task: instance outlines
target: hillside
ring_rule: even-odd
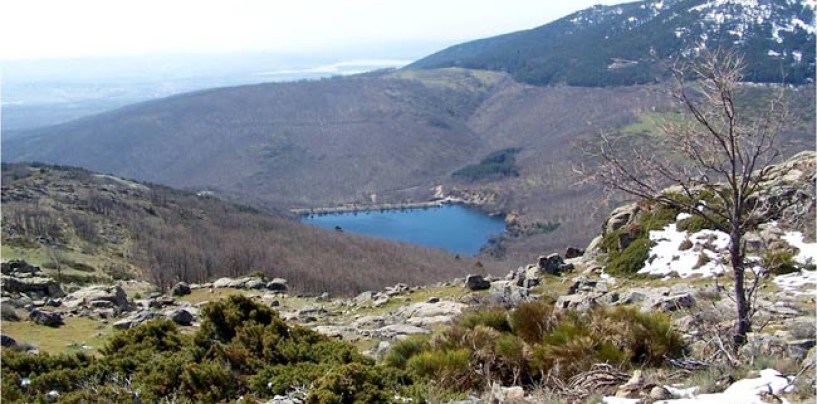
[[[563,84],[585,86],[627,85],[656,82],[666,76],[668,66],[679,57],[694,55],[702,46],[711,49],[722,47],[734,49],[746,55],[747,63],[746,80],[754,82],[776,82],[803,83],[812,82],[815,74],[815,4],[809,1],[761,0],[646,0],[612,6],[594,6],[537,28],[469,42],[451,47],[413,63],[408,69],[432,69],[452,66],[507,72],[516,80],[537,85]]]
[[[504,74],[456,69],[397,71],[309,82],[247,86],[204,91],[136,105],[62,125],[36,130],[3,140],[3,161],[34,161],[81,166],[101,172],[179,187],[215,190],[227,200],[246,200],[286,209],[427,200],[438,194],[457,196],[481,205],[487,210],[511,213],[520,223],[519,237],[509,238],[492,248],[493,256],[519,264],[529,261],[545,250],[585,244],[607,208],[591,184],[582,185],[572,168],[583,159],[576,144],[605,130],[639,136],[654,130],[654,122],[673,110],[661,86],[637,86],[612,88],[538,87],[515,82]],[[814,148],[814,90],[808,86],[791,90],[792,129],[782,137],[790,153]],[[497,152],[513,149],[513,159],[503,160],[509,174],[472,178],[455,174],[465,172],[485,172],[484,161]],[[747,103],[761,101],[769,88],[748,86],[742,93]],[[543,232],[551,222],[561,224],[553,232]]]
[[[74,168],[19,164],[2,166],[2,255],[4,260],[22,258],[70,281],[82,283],[138,278],[149,280],[163,289],[178,281],[202,283],[224,276],[236,276],[259,272],[270,278],[286,278],[293,290],[305,293],[353,293],[403,282],[410,284],[463,276],[476,262],[438,251],[304,226],[286,214],[264,213],[209,197],[150,184],[144,184]]]
[[[307,297],[279,289],[257,288],[258,278],[221,279],[201,284],[177,284],[166,293],[135,293],[133,282],[85,286],[58,282],[31,265],[17,261],[2,263],[2,398],[4,402],[60,401],[153,402],[170,397],[180,401],[205,402],[249,401],[270,403],[419,402],[520,403],[766,403],[770,396],[782,403],[814,403],[817,354],[814,309],[817,249],[814,237],[816,154],[812,150],[766,170],[756,197],[781,203],[758,205],[765,220],[752,226],[744,239],[749,250],[747,281],[752,294],[752,331],[745,346],[731,344],[736,308],[724,234],[673,207],[644,200],[617,208],[606,216],[604,229],[582,255],[564,259],[557,253],[493,279],[476,276],[416,286],[398,285],[364,292],[354,297]],[[642,256],[621,260],[638,243],[648,247]],[[137,193],[145,185],[104,177]]]

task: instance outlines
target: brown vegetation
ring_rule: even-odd
[[[84,251],[106,263],[103,269],[109,276],[122,278],[123,268],[134,268],[164,288],[178,281],[203,282],[224,276],[242,276],[258,270],[270,277],[284,277],[298,290],[317,293],[326,291],[345,294],[377,289],[400,282],[414,284],[451,279],[465,274],[475,263],[474,259],[456,257],[445,252],[319,229],[304,225],[284,215],[268,214],[213,198],[154,185],[148,186],[71,168],[19,165],[3,165],[3,244],[38,248],[46,244],[49,249],[74,254]]]

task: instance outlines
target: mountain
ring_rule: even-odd
[[[533,29],[460,44],[431,55],[407,66],[412,69],[429,69],[453,66],[507,72],[519,81],[537,85],[564,84],[586,86],[626,85],[655,82],[666,75],[668,65],[678,58],[694,55],[702,48],[729,47],[746,55],[745,80],[753,82],[778,82],[801,83],[812,82],[815,75],[815,2],[811,0],[647,0],[611,6],[595,6]]]
[[[282,213],[265,213],[245,206],[230,204],[205,194],[197,194],[96,173],[77,168],[23,164],[4,164],[2,168],[2,253],[4,260],[22,259],[53,272],[59,269],[63,281],[72,280],[81,283],[137,278],[147,279],[163,289],[178,281],[201,283],[225,276],[236,277],[259,271],[270,278],[279,277],[287,279],[291,288],[299,292],[348,294],[391,286],[401,282],[417,283],[463,276],[476,263],[473,259],[456,257],[445,252],[316,228],[298,223],[294,218]]]
[[[228,199],[288,208],[312,208],[348,204],[371,204],[428,200],[439,195],[459,197],[481,205],[486,211],[508,213],[518,223],[510,236],[496,241],[490,254],[521,265],[546,249],[583,245],[602,219],[593,213],[607,209],[594,184],[585,184],[573,170],[584,159],[577,144],[604,131],[622,131],[635,134],[654,129],[654,121],[672,111],[671,99],[657,86],[604,87],[534,86],[514,81],[504,73],[453,69],[392,71],[309,82],[255,85],[202,91],[134,105],[69,123],[25,132],[2,141],[3,161],[37,161],[83,167],[105,173],[195,190],[211,190]],[[791,153],[814,147],[814,90],[810,87],[790,89],[793,129],[782,136]],[[748,86],[742,98],[761,102],[770,92],[770,88]],[[501,157],[502,164],[491,163]]]

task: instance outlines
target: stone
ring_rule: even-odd
[[[267,283],[267,289],[274,292],[286,292],[288,289],[288,283],[286,279],[280,278],[274,278],[273,280]]]
[[[114,303],[112,301],[108,300],[94,300],[90,302],[89,301],[89,306],[93,308],[112,308],[114,307]]]
[[[190,312],[184,309],[178,309],[174,310],[171,310],[165,313],[165,316],[170,320],[179,325],[184,326],[189,326],[193,324],[194,316]]]
[[[604,224],[604,234],[609,234],[617,230],[630,222],[633,217],[638,213],[640,209],[636,203],[632,203],[624,206],[619,207],[613,210]]]
[[[0,319],[3,321],[20,321],[21,319],[17,313],[16,308],[11,303],[7,302],[2,302],[0,305]]]
[[[489,289],[491,287],[491,283],[486,280],[480,275],[468,275],[465,281],[466,287],[470,290],[474,291],[483,290]]]
[[[58,327],[64,324],[62,317],[59,313],[38,310],[37,308],[30,313],[29,317],[35,324],[47,326],[52,327]]]
[[[571,259],[580,257],[584,255],[584,250],[578,248],[572,247],[568,247],[565,252],[565,254],[564,258],[567,259]]]
[[[173,296],[182,296],[187,295],[191,293],[191,287],[185,282],[177,282],[170,290],[170,295]]]
[[[126,311],[130,310],[131,306],[126,293],[120,286],[116,285],[112,286],[97,285],[80,289],[70,294],[64,299],[66,306],[73,307],[83,306],[90,307],[91,302],[104,300],[109,301],[117,308],[122,311]]]
[[[143,322],[163,317],[162,315],[156,312],[146,310],[136,313],[125,319],[115,322],[112,326],[116,329],[126,329],[137,326]]]
[[[683,293],[681,294],[673,295],[661,298],[657,302],[653,304],[653,308],[666,312],[673,312],[682,309],[687,309],[693,307],[695,304],[695,300],[691,293]]]
[[[437,303],[441,300],[437,297],[431,297],[427,299],[426,302],[427,303],[432,304]]]
[[[61,297],[65,295],[59,284],[54,279],[47,277],[34,277],[22,278],[3,275],[1,279],[3,293],[21,293],[29,296],[44,297]]]
[[[225,288],[230,286],[230,285],[233,281],[233,279],[225,277],[221,278],[220,278],[214,282],[213,283],[212,287],[215,288]]]
[[[357,319],[353,322],[353,325],[358,328],[379,328],[385,326],[386,322],[385,318],[381,316],[364,316]]]
[[[393,339],[399,336],[405,335],[422,334],[427,334],[431,332],[426,329],[419,327],[406,324],[393,324],[377,329],[374,333],[382,338]]]
[[[4,334],[0,334],[0,346],[9,348],[10,347],[16,347],[17,343],[15,339],[11,337]]]
[[[655,386],[650,390],[649,395],[650,399],[655,400],[668,400],[673,398],[672,394],[665,388],[661,386]]]
[[[251,278],[246,281],[244,287],[247,289],[257,290],[262,289],[266,289],[268,283],[259,278]]]
[[[463,310],[467,307],[466,305],[458,302],[448,301],[440,301],[436,303],[415,303],[398,309],[395,313],[395,317],[404,318],[428,317],[447,316],[452,317],[461,314]]]
[[[558,253],[554,253],[547,256],[540,256],[538,260],[538,269],[547,274],[554,275],[558,275],[562,273],[571,271],[576,267],[571,263],[565,263],[562,257]]]
[[[602,296],[602,294],[596,293],[583,293],[585,294],[564,295],[559,297],[556,302],[555,305],[557,309],[568,310],[586,311],[598,306],[597,299]]]

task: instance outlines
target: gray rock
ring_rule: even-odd
[[[17,341],[13,338],[4,334],[0,334],[0,346],[9,348],[18,346],[17,345]]]
[[[91,302],[104,300],[109,301],[117,308],[122,311],[126,311],[130,310],[131,306],[126,293],[120,286],[113,286],[97,285],[87,287],[76,291],[67,296],[64,300],[66,306],[73,307],[84,306],[90,308]]]
[[[633,217],[638,213],[640,209],[636,203],[626,205],[616,208],[610,215],[604,224],[604,234],[612,233],[630,222]]]
[[[459,315],[467,306],[464,304],[458,302],[448,301],[440,301],[436,303],[415,303],[398,309],[395,313],[395,317],[404,318],[427,317],[447,316],[451,317]]]
[[[565,252],[565,259],[571,259],[575,258],[580,257],[584,254],[584,250],[578,248],[572,247],[568,247]]]
[[[185,282],[177,282],[170,290],[170,295],[173,296],[182,296],[187,295],[191,293],[191,287]]]
[[[52,327],[58,327],[64,324],[62,317],[59,313],[43,311],[36,309],[30,312],[29,318],[36,324]]]
[[[267,283],[267,289],[274,292],[286,292],[288,289],[288,283],[286,279],[280,278],[274,278],[273,280]]]
[[[215,288],[225,288],[230,286],[230,285],[233,281],[233,279],[225,277],[221,278],[220,278],[214,282],[213,281],[212,287]]]
[[[53,279],[48,277],[34,277],[22,278],[3,275],[1,279],[3,292],[8,293],[22,293],[29,296],[44,297],[61,297],[65,295],[59,284]]]
[[[118,321],[113,324],[113,328],[118,329],[124,329],[131,328],[150,320],[161,318],[162,316],[161,314],[153,311],[141,311],[125,319]]]
[[[394,325],[389,325],[376,330],[374,334],[382,338],[393,339],[398,336],[418,334],[426,334],[431,332],[426,329],[415,326],[404,324],[392,324]]]
[[[177,309],[166,312],[165,315],[168,319],[179,325],[184,326],[191,326],[194,320],[194,316],[188,311],[184,309]]]
[[[94,300],[90,302],[89,301],[89,306],[93,308],[112,308],[114,307],[114,303],[112,301],[108,300]]]
[[[2,302],[0,305],[0,318],[3,321],[20,321],[21,319],[18,314],[15,307],[11,303],[7,302]]]
[[[565,295],[558,298],[555,304],[557,309],[568,310],[586,311],[598,306],[597,299],[603,295],[599,293],[582,293],[584,294]]]
[[[490,289],[491,283],[486,280],[480,275],[468,275],[465,281],[466,287],[470,290],[474,291]]]
[[[247,280],[244,287],[247,289],[252,289],[254,290],[263,289],[267,288],[268,283],[264,281],[259,278],[253,278],[248,280]]]
[[[813,339],[817,338],[817,324],[813,317],[799,317],[797,318],[790,319],[785,322],[786,328],[791,334],[794,339]]]
[[[695,300],[691,293],[683,293],[680,294],[669,296],[662,298],[652,305],[654,308],[665,312],[673,312],[682,309],[692,308],[695,304]]]

